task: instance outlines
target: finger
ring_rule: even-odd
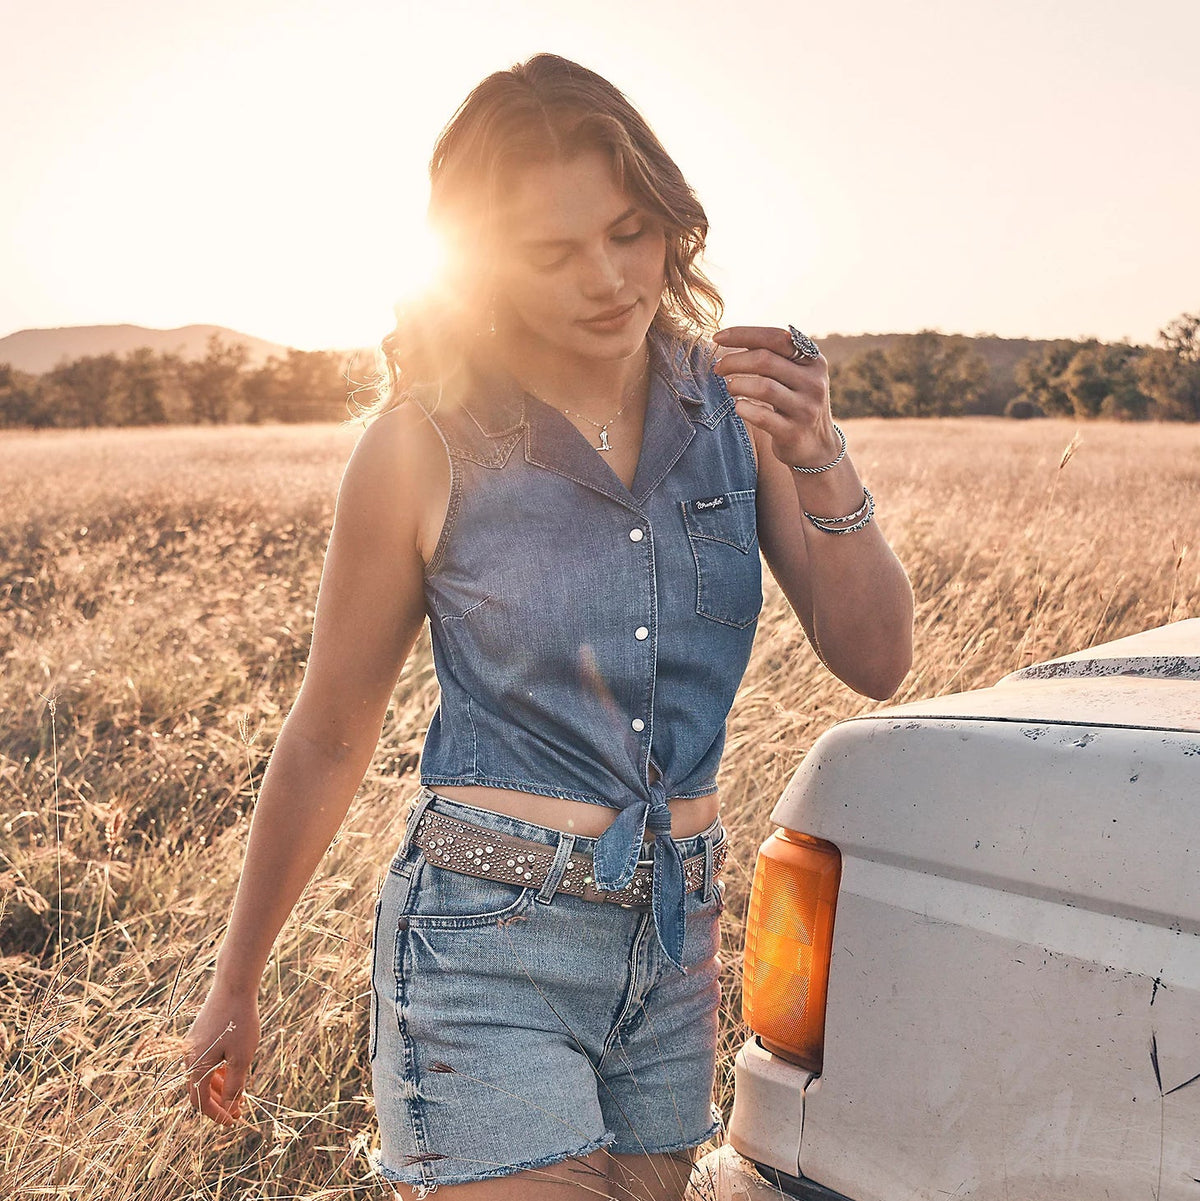
[[[215,1122],[228,1127],[234,1123],[234,1117],[221,1103],[220,1098],[225,1072],[224,1063],[216,1065],[196,1082],[201,1112]]]
[[[221,1105],[232,1112],[237,1108],[242,1093],[244,1089],[246,1074],[246,1066],[227,1060],[225,1065],[226,1069],[222,1082],[221,1091]]]
[[[794,362],[772,351],[763,349],[749,350],[729,350],[712,368],[716,373],[727,377],[732,374],[745,373],[768,376],[793,389],[803,386],[805,382],[812,379],[812,372],[808,365]]]
[[[758,348],[771,350],[788,359],[795,349],[788,330],[775,327],[745,326],[725,327],[716,333],[713,340],[719,344],[732,345],[754,349]]]
[[[771,378],[759,375],[733,375],[725,380],[727,389],[734,398],[742,397],[759,401],[793,418],[801,418],[814,401]]]
[[[735,403],[736,412],[744,421],[763,430],[773,437],[784,436],[791,426],[787,419],[769,407],[753,401],[739,399]]]

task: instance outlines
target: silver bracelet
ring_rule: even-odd
[[[846,455],[847,449],[847,442],[844,432],[835,421],[832,426],[840,441],[840,449],[838,454],[831,462],[819,467],[811,467],[791,465],[794,471],[807,474],[816,474],[824,472],[838,465]]]
[[[862,506],[853,513],[842,517],[819,517],[803,509],[804,516],[818,529],[829,534],[848,534],[864,528],[872,519],[875,511],[874,500],[868,489],[863,486],[864,500]],[[839,527],[831,523],[853,522],[854,524]]]

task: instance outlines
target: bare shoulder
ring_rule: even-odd
[[[358,472],[381,484],[389,485],[389,495],[410,490],[422,481],[421,477],[437,476],[438,458],[445,459],[445,451],[439,435],[423,409],[417,403],[409,401],[401,404],[376,417],[365,431],[356,446],[351,460]]]
[[[389,543],[402,537],[409,547],[415,546],[427,563],[437,542],[449,497],[450,471],[446,449],[435,427],[419,404],[410,400],[378,416],[359,438],[344,475],[337,505],[350,508],[352,519]]]

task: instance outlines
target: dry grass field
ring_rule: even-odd
[[[263,1033],[238,1128],[225,1132],[188,1110],[177,1055],[205,991],[236,883],[257,783],[302,676],[319,573],[339,476],[359,431],[353,426],[29,433],[0,437],[0,1032],[0,1178],[6,1198],[314,1198],[387,1195],[365,1158],[374,1134],[367,1045],[371,919],[374,896],[400,835],[424,730],[437,698],[426,633],[406,666],[374,760],[341,831],[279,938],[260,992]],[[878,501],[878,518],[911,575],[917,598],[916,663],[897,701],[986,685],[1017,666],[1200,612],[1200,427],[1103,425],[1083,426],[1072,454],[1073,422],[848,420],[851,453]],[[833,721],[875,706],[825,673],[769,575],[755,652],[732,715],[721,783],[732,842],[724,933],[724,1004],[719,1103],[729,1117],[733,1053],[747,1035],[740,1019],[741,926],[758,845],[771,829],[766,815],[813,740]]]

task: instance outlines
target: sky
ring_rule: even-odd
[[[161,328],[208,322],[304,349],[371,345],[392,327],[393,305],[423,278],[429,155],[438,132],[477,81],[545,49],[572,58],[611,79],[645,115],[700,197],[710,220],[707,269],[726,297],[725,324],[795,325],[809,333],[941,332],[1155,343],[1158,330],[1184,312],[1200,312],[1200,68],[1200,2],[1190,0],[826,0],[605,0],[604,5],[553,0],[177,0],[0,0],[6,52],[0,88],[0,336],[24,328],[128,322]]]

